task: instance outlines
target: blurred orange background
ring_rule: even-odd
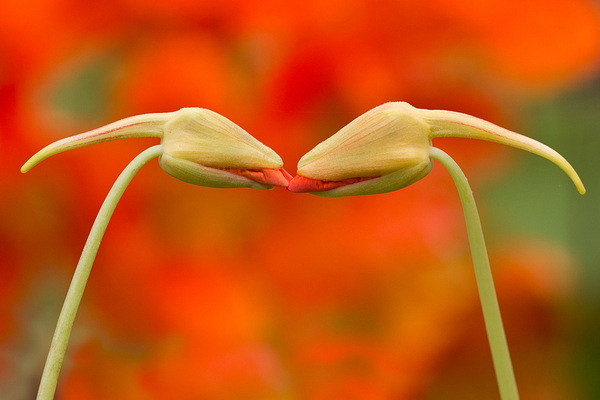
[[[108,143],[57,155],[23,176],[18,169],[36,151],[52,141],[132,115],[195,106],[209,108],[234,121],[282,156],[290,173],[303,154],[366,110],[388,101],[408,101],[416,107],[459,111],[476,115],[555,146],[581,173],[590,193],[581,199],[558,167],[494,144],[454,139],[435,141],[463,166],[478,199],[522,399],[598,399],[598,312],[600,308],[597,235],[599,175],[597,171],[600,32],[599,4],[591,0],[488,0],[475,3],[467,0],[368,0],[283,2],[269,1],[116,0],[103,2],[72,0],[34,0],[24,3],[1,1],[0,16],[0,398],[11,400],[34,398],[56,320],[77,259],[99,206],[118,173],[136,154],[156,141],[143,139]],[[197,187],[174,180],[152,162],[134,178],[109,225],[80,308],[56,399],[258,399],[263,400],[498,399],[458,196],[447,173],[437,165],[426,179],[390,195],[327,199],[284,191],[222,190]]]

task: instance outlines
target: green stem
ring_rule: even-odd
[[[107,226],[115,208],[125,189],[142,166],[152,159],[162,154],[162,145],[156,145],[144,151],[133,159],[116,180],[104,201],[97,215],[87,239],[74,274],[59,317],[43,372],[37,395],[37,400],[52,400],[55,392],[60,371],[65,355],[74,320],[96,255],[101,241]]]
[[[471,188],[466,177],[456,162],[446,153],[439,149],[431,147],[430,152],[430,157],[440,162],[448,171],[453,179],[458,190],[464,213],[471,250],[474,269],[487,333],[501,398],[503,400],[518,400],[519,396],[508,347],[501,316],[488,257],[480,220]]]

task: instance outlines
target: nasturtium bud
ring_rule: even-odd
[[[57,153],[91,144],[133,137],[161,137],[162,153],[159,157],[159,163],[163,170],[174,177],[183,181],[202,186],[222,188],[240,188],[269,189],[275,186],[286,186],[291,177],[283,168],[283,161],[277,154],[230,120],[210,110],[199,108],[183,108],[175,112],[147,114],[126,118],[99,128],[54,142],[41,150],[25,163],[21,171],[26,172],[42,160]]]
[[[246,187],[258,189],[268,189],[274,186],[286,186],[291,177],[283,168],[283,161],[274,151],[260,142],[236,124],[219,114],[206,109],[192,108],[184,108],[174,113],[165,124],[162,143],[164,151],[159,160],[161,167],[169,174],[183,181],[202,186],[223,188]]]
[[[303,156],[298,163],[298,174],[290,183],[288,190],[295,192],[313,192],[319,195],[333,197],[363,194],[373,194],[393,191],[409,185],[427,175],[432,165],[429,154],[431,143],[429,126],[416,112],[415,108],[406,103],[386,103],[363,114]]]
[[[326,197],[335,197],[384,193],[400,189],[421,179],[431,170],[432,162],[429,154],[433,138],[446,136],[471,138],[496,142],[525,150],[546,158],[558,165],[572,179],[580,193],[585,193],[585,188],[572,166],[558,153],[549,147],[530,138],[508,130],[484,120],[465,114],[451,111],[418,109],[405,102],[389,102],[374,108],[360,116],[311,150],[299,160],[297,174],[288,185],[288,190],[295,192],[307,192]]]

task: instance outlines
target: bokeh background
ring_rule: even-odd
[[[157,141],[146,139],[112,142],[56,155],[23,176],[18,169],[27,158],[49,142],[132,115],[195,106],[212,109],[235,121],[282,156],[291,174],[302,154],[365,111],[384,102],[402,100],[422,108],[450,109],[477,115],[550,144],[572,162],[589,189],[580,197],[566,176],[547,160],[494,144],[458,139],[437,139],[435,144],[455,157],[471,179],[481,212],[522,399],[600,399],[600,272],[598,151],[600,147],[600,16],[598,3],[591,0],[375,0],[320,1],[168,0],[36,0],[21,2],[2,0],[0,10],[0,399],[13,400],[34,398],[56,319],[81,249],[98,208],[118,173],[136,154]],[[497,390],[482,320],[458,197],[447,173],[437,165],[426,179],[393,194],[329,200],[285,191],[222,190],[197,187],[174,180],[151,161],[129,186],[110,224],[85,293],[57,394],[57,399],[232,399],[259,400],[498,399]]]

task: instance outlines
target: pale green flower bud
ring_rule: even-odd
[[[431,169],[432,164],[429,158],[430,138],[430,130],[428,125],[418,114],[415,108],[406,103],[386,103],[365,113],[354,120],[302,157],[298,164],[298,176],[291,181],[288,190],[295,192],[312,192],[319,195],[333,197],[363,194],[373,194],[393,191],[409,185],[425,176]]]
[[[288,190],[295,192],[308,192],[322,196],[331,197],[385,193],[399,189],[411,184],[426,176],[433,165],[429,155],[433,138],[446,136],[463,137],[486,140],[504,144],[532,152],[548,159],[556,164],[568,174],[582,194],[585,190],[583,184],[570,164],[554,150],[530,138],[505,129],[484,120],[465,114],[450,111],[418,109],[405,102],[391,102],[376,107],[360,116],[306,154],[299,160],[297,176],[288,184]]]
[[[57,153],[91,144],[132,137],[160,137],[163,151],[159,159],[160,166],[172,176],[186,182],[202,186],[222,188],[232,188],[243,187],[259,189],[269,189],[275,186],[286,186],[291,177],[283,168],[283,162],[277,154],[230,120],[210,110],[198,108],[184,108],[176,112],[166,113],[146,114],[123,119],[100,128],[54,142],[38,152],[24,164],[21,171],[26,172],[42,160]]]

